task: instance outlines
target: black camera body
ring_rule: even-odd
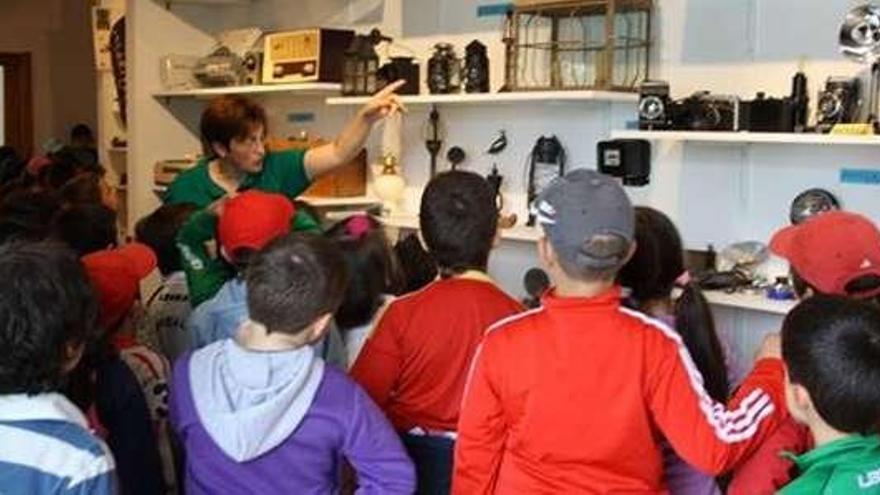
[[[644,186],[648,184],[650,176],[651,146],[650,141],[637,139],[617,139],[619,140],[600,141],[597,146],[598,168],[599,172],[608,175],[621,178],[625,186]]]
[[[681,100],[673,102],[669,109],[671,128],[677,130],[710,131],[739,131],[740,113],[740,102],[738,98],[732,96],[714,95],[707,91],[699,91]]]
[[[789,97],[778,98],[768,97],[763,92],[759,92],[753,100],[742,101],[740,107],[740,130],[755,132],[795,132],[795,117],[797,106],[794,100]]]
[[[667,130],[671,128],[671,123],[669,115],[669,108],[671,103],[669,83],[664,81],[645,81],[640,85],[638,109],[639,121],[639,129],[644,130]]]
[[[829,77],[826,81],[825,88],[819,92],[817,103],[817,131],[824,133],[830,132],[831,128],[837,123],[853,123],[858,121],[859,117],[861,100],[860,96],[861,84],[859,78]]]

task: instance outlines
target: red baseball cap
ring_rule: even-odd
[[[82,262],[89,277],[99,296],[100,308],[100,322],[103,330],[109,330],[121,323],[131,310],[139,293],[139,283],[157,267],[157,259],[153,251],[144,244],[130,243],[121,247],[94,252],[83,257]]]
[[[854,213],[842,211],[830,211],[815,216],[800,224],[784,228],[775,233],[770,242],[770,248],[772,252],[788,260],[791,267],[808,283],[824,294],[853,296],[862,298],[880,295],[880,288],[856,294],[846,291],[847,284],[860,277],[867,275],[880,276],[880,231],[869,219]]]
[[[271,241],[290,232],[291,228],[291,221],[295,213],[295,208],[293,204],[286,196],[255,190],[248,190],[228,200],[225,204],[217,226],[217,234],[220,245],[225,252],[227,256],[232,256],[235,251],[241,248],[247,248],[259,250]]]

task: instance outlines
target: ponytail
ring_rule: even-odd
[[[688,283],[684,288],[675,305],[675,326],[704,380],[705,389],[714,400],[721,402],[726,402],[729,394],[729,384],[724,353],[715,329],[712,313],[707,300],[698,287],[693,283]]]

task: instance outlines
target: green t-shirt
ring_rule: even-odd
[[[305,170],[303,150],[286,150],[282,151],[267,152],[263,161],[263,168],[259,173],[247,175],[238,190],[254,189],[282,194],[294,199],[309,187],[310,181]],[[164,197],[165,204],[193,203],[199,208],[205,208],[215,201],[226,195],[226,191],[214,182],[210,177],[207,158],[202,158],[194,167],[179,174],[170,186]]]
[[[190,301],[193,307],[213,297],[226,281],[235,275],[233,268],[221,258],[211,256],[205,244],[214,239],[217,222],[217,217],[208,211],[202,210],[192,215],[182,227],[177,239],[189,290]],[[299,149],[266,153],[261,173],[247,175],[239,190],[255,189],[284,194],[292,200],[310,185],[303,162],[304,152]],[[207,159],[201,159],[195,167],[180,174],[170,186],[163,201],[168,204],[192,203],[202,209],[226,195],[226,191],[216,184],[209,176]],[[297,231],[320,231],[320,227],[316,220],[302,210],[297,210],[291,228]]]
[[[847,495],[851,494],[866,495],[880,495],[880,436],[876,435],[867,436],[852,435],[819,447],[799,456],[791,456],[802,474],[779,491],[780,495],[797,495],[801,494],[820,495]]]

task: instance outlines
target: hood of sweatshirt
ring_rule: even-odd
[[[310,345],[290,351],[262,352],[247,350],[231,339],[225,339],[194,352],[190,360],[189,376],[196,412],[204,428],[222,451],[237,462],[249,461],[263,455],[279,445],[293,434],[307,413],[315,397],[324,373],[324,364]]]

